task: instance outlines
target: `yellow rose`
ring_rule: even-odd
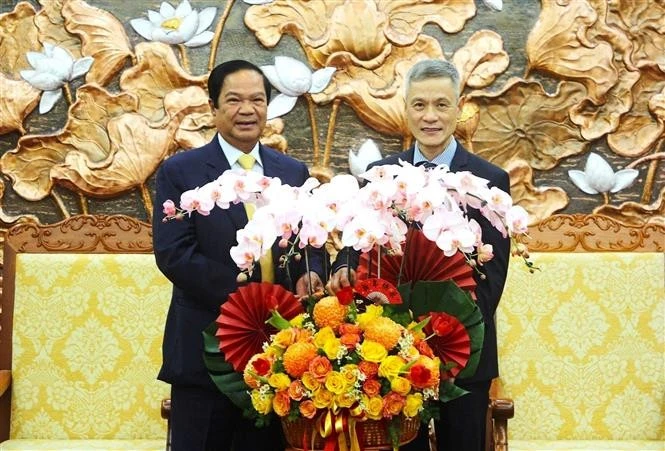
[[[305,372],[302,376],[302,382],[305,387],[310,391],[314,391],[320,388],[321,384],[318,380],[319,379],[315,378],[313,374],[309,372]]]
[[[356,321],[359,327],[364,330],[367,324],[372,320],[381,316],[383,312],[383,307],[379,305],[369,305],[364,313],[359,314]]]
[[[411,384],[409,380],[403,377],[394,377],[391,381],[391,390],[399,394],[399,395],[406,396],[410,392],[411,388]]]
[[[264,353],[269,357],[278,358],[282,356],[285,350],[277,346],[271,345],[266,349]]]
[[[365,405],[368,418],[378,420],[382,418],[383,400],[380,396],[376,396],[368,399]]]
[[[313,400],[314,404],[317,409],[321,409],[330,407],[334,398],[333,394],[329,391],[324,388],[319,388],[314,394]]]
[[[327,340],[322,347],[327,357],[331,360],[337,359],[337,356],[341,347],[341,343],[339,338],[334,338],[334,337]]]
[[[378,363],[385,359],[387,355],[387,350],[379,343],[367,340],[360,345],[359,353],[363,359],[367,361],[372,362]]]
[[[340,368],[340,372],[345,379],[348,387],[353,386],[357,380],[358,366],[354,364],[348,364]]]
[[[416,393],[414,394],[407,395],[405,403],[403,410],[404,415],[411,418],[417,415],[421,409],[423,404],[422,393]]]
[[[284,329],[279,331],[274,337],[272,344],[282,349],[286,349],[290,345],[294,343],[296,338],[296,333],[294,329],[290,328]]]
[[[327,326],[319,330],[314,336],[314,341],[315,345],[319,348],[323,348],[326,342],[331,339],[335,338],[334,332],[332,328]]]
[[[348,408],[352,406],[356,401],[355,397],[350,393],[348,392],[338,394],[335,399],[336,400],[336,404],[341,408]]]
[[[381,361],[378,372],[379,376],[384,377],[390,379],[398,376],[401,368],[405,365],[406,361],[399,356],[394,355],[390,355]]]
[[[285,390],[290,386],[291,381],[287,375],[283,373],[275,373],[270,376],[267,383],[277,391]]]
[[[300,313],[302,314],[299,314],[290,320],[289,322],[291,325],[291,326],[299,328],[302,327],[304,319],[304,314]]]
[[[274,395],[270,394],[262,394],[257,390],[253,390],[251,394],[251,401],[254,408],[258,413],[265,415],[269,414],[272,410],[272,402]]]
[[[346,388],[346,379],[339,372],[333,371],[328,374],[325,383],[325,387],[331,392],[336,395],[338,395],[344,392]]]
[[[275,395],[272,403],[274,412],[279,416],[283,417],[288,415],[290,410],[290,403],[291,401],[287,391],[286,390],[282,391],[278,391]]]

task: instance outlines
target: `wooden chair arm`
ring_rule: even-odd
[[[490,403],[490,407],[493,424],[493,435],[494,451],[508,451],[508,420],[514,417],[514,402],[510,399],[497,398],[499,399],[491,399]]]
[[[11,370],[0,370],[0,398],[4,394],[11,384]]]
[[[166,398],[162,400],[161,405],[161,417],[164,419],[169,420],[170,418],[171,406],[171,400],[170,398]]]

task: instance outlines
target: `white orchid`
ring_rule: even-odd
[[[603,193],[606,197],[607,202],[607,193],[615,193],[627,187],[634,181],[638,174],[638,171],[634,169],[624,169],[620,170],[615,173],[610,165],[599,155],[595,153],[590,153],[584,171],[576,170],[572,170],[568,171],[569,176],[575,185],[587,194],[594,194]]]
[[[287,56],[276,56],[274,65],[261,66],[261,69],[274,87],[281,93],[272,100],[268,107],[268,120],[284,115],[293,109],[299,96],[308,93],[313,94],[321,92],[329,83],[333,74],[337,70],[333,67],[326,67],[318,70],[313,73],[305,64],[298,60]]]
[[[148,10],[148,19],[140,18],[129,21],[134,30],[147,40],[160,42],[168,44],[183,44],[188,47],[196,47],[204,45],[210,42],[214,36],[213,32],[205,30],[213,23],[217,8],[211,7],[203,9],[200,13],[193,9],[188,0],[184,0],[175,8],[165,1],[161,4],[159,12]]]
[[[355,153],[353,149],[349,150],[349,154],[348,161],[351,174],[360,180],[360,175],[366,171],[368,165],[381,159],[382,157],[381,153],[373,140],[367,139]]]
[[[75,61],[70,53],[64,48],[45,42],[43,52],[27,52],[26,57],[33,69],[20,71],[20,76],[35,88],[43,91],[39,107],[40,114],[46,113],[52,109],[55,104],[62,96],[62,88],[70,81],[87,73],[94,61],[93,57],[84,57]]]

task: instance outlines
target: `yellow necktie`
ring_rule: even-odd
[[[271,250],[268,250],[267,254],[261,257],[260,258],[259,262],[261,270],[262,281],[267,282],[274,282],[274,271]],[[241,167],[247,170],[251,170],[256,162],[255,158],[249,154],[243,154],[238,158],[238,162]],[[245,203],[244,205],[248,219],[252,218],[256,207],[252,204]]]

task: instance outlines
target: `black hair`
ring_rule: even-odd
[[[269,101],[271,92],[271,86],[269,81],[258,66],[244,60],[230,60],[216,66],[211,72],[208,79],[208,93],[214,107],[218,109],[218,100],[225,78],[229,75],[244,70],[250,70],[256,72],[262,76],[266,97],[266,101]]]

